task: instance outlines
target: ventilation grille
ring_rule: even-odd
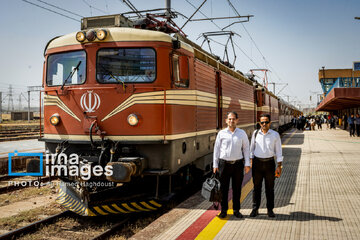
[[[121,15],[111,15],[107,16],[91,17],[84,18],[82,19],[81,28],[83,30],[92,28],[111,27],[133,27],[133,22],[130,20]]]

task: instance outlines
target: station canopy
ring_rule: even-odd
[[[351,108],[355,108],[360,107],[360,88],[334,88],[330,90],[330,91],[325,97],[321,103],[317,106],[316,111],[330,111],[346,109]]]

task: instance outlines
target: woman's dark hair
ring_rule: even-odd
[[[271,117],[270,114],[269,114],[264,113],[260,115],[260,119],[262,117],[267,117],[269,121],[271,121]]]

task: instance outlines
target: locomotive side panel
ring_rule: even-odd
[[[285,103],[279,100],[279,125],[281,126],[285,124],[286,122],[286,108],[287,108],[285,104],[283,104]]]
[[[269,99],[271,108],[270,109],[271,120],[272,122],[271,127],[274,129],[278,130],[279,128],[279,103],[278,99],[274,97],[271,95],[269,95]]]
[[[255,106],[253,101],[254,95],[253,86],[245,83],[223,72],[221,76],[222,78],[222,83],[223,95],[225,98],[222,105],[226,105],[226,98],[230,98],[230,104],[227,109],[223,113],[223,120],[226,127],[225,121],[226,117],[226,111],[236,111],[239,115],[239,120],[238,127],[242,129],[246,132],[249,137],[254,129],[254,122],[253,124],[254,119],[255,111],[254,113]]]
[[[204,100],[204,106],[197,105],[196,119],[196,123],[195,123],[197,131],[212,130],[216,131],[216,121],[217,117],[216,116],[217,112],[216,107],[217,107],[215,73],[214,68],[204,63],[197,59],[196,58],[194,62],[195,82],[195,89],[202,95],[197,97]]]
[[[196,120],[195,124],[198,133],[194,142],[195,152],[195,164],[199,169],[208,170],[212,161],[212,154],[216,136],[219,113],[221,110],[219,103],[219,99],[221,95],[218,87],[222,87],[217,83],[216,72],[213,66],[211,66],[197,59],[194,60],[195,84],[195,88],[199,95],[198,99],[204,100],[203,105],[197,105],[196,112]]]

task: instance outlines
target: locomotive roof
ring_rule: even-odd
[[[132,28],[122,27],[115,27],[111,28],[106,28],[109,34],[109,35],[106,39],[101,41],[97,39],[91,42],[105,42],[126,41],[150,41],[165,42],[172,43],[173,38],[168,34],[162,32]],[[49,43],[47,49],[72,45],[79,45],[83,44],[76,40],[76,32],[74,32],[54,39]],[[194,51],[192,47],[186,43],[182,42],[181,44],[181,48],[185,49],[193,53]],[[88,41],[86,40],[82,43],[87,43]]]
[[[101,41],[97,39],[91,42],[99,42],[136,41],[146,41],[165,42],[170,43],[177,38],[181,41],[181,48],[189,51],[195,55],[195,58],[199,59],[204,62],[246,83],[252,86],[253,82],[246,77],[241,73],[230,68],[222,63],[218,60],[212,55],[190,40],[178,34],[175,35],[175,38],[166,33],[158,31],[125,27],[110,27],[108,28],[104,28],[108,31],[109,35],[106,39]],[[49,42],[45,50],[54,48],[67,46],[74,45],[80,45],[88,42],[86,39],[82,44],[76,40],[76,31],[53,39]],[[268,91],[267,92],[271,95],[276,98],[278,98],[275,95]]]

